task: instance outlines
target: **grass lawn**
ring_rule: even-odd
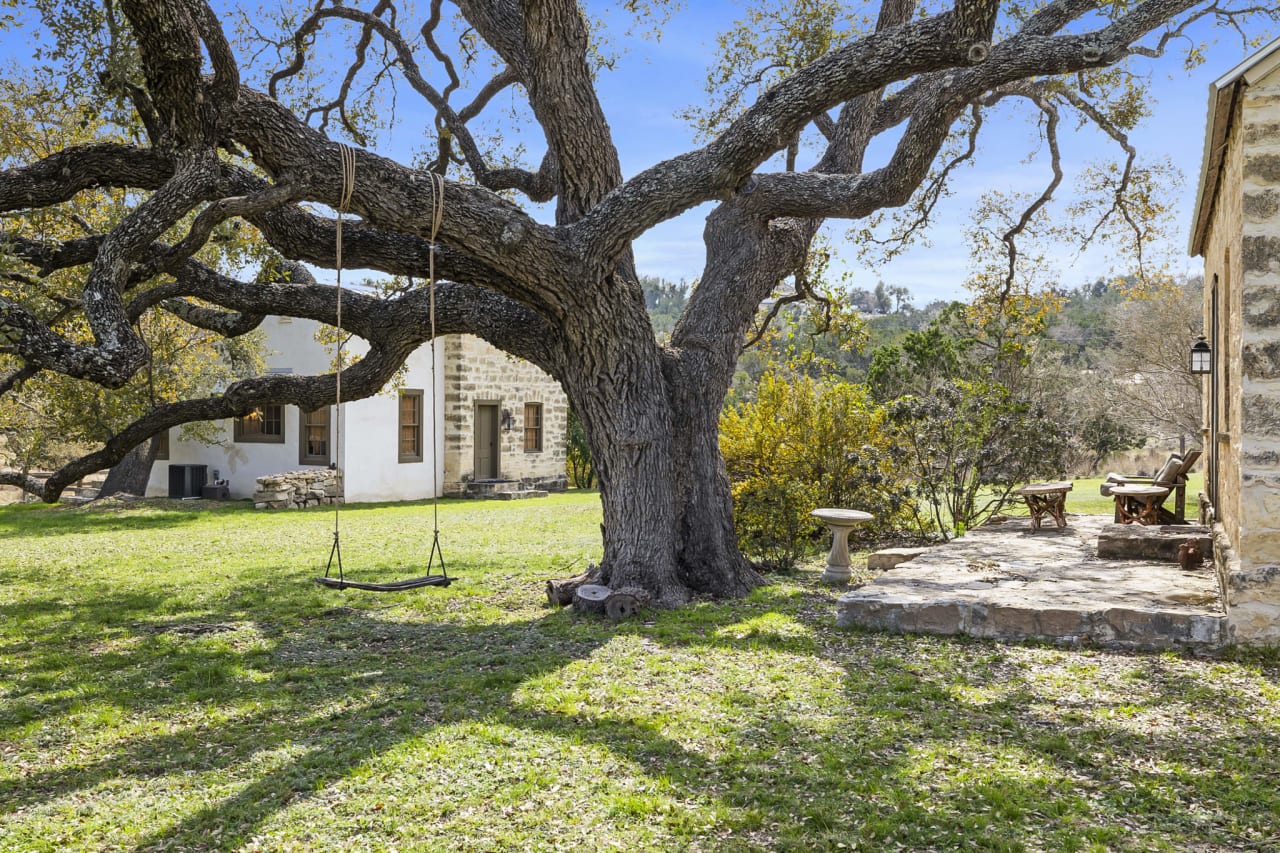
[[[126,508],[15,507],[0,509],[0,850],[964,850],[1277,850],[1280,846],[1280,667],[1273,654],[1216,660],[842,632],[833,628],[834,592],[817,585],[817,565],[732,603],[705,603],[616,625],[545,607],[544,578],[571,574],[599,553],[599,503],[589,493],[526,502],[444,503],[440,515],[455,586],[386,595],[324,590],[309,582],[329,554],[331,514],[320,511],[267,514],[236,505],[160,504]],[[379,580],[415,574],[430,542],[429,506],[350,507],[344,514],[344,550],[350,574]]]

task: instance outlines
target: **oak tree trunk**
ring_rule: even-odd
[[[148,440],[137,446],[110,469],[98,496],[102,498],[121,493],[141,496],[145,495],[151,472],[159,450],[160,442],[158,437],[154,436]]]
[[[668,607],[683,604],[695,593],[727,598],[744,595],[763,581],[737,549],[729,484],[719,446],[718,421],[737,348],[726,348],[718,357],[705,353],[681,357],[657,347],[641,299],[625,293],[608,305],[608,311],[581,310],[575,330],[582,334],[563,380],[572,407],[581,417],[590,446],[602,496],[604,551],[600,582],[612,588],[639,587],[651,593],[655,605]]]

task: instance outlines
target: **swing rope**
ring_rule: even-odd
[[[339,143],[342,188],[337,209],[335,247],[336,287],[336,327],[338,335],[337,352],[337,363],[335,373],[336,386],[334,430],[335,460],[331,465],[339,488],[334,501],[334,518],[333,543],[325,577],[329,577],[335,557],[337,561],[340,585],[345,585],[340,542],[340,509],[345,491],[344,471],[341,462],[343,458],[342,411],[342,381],[345,339],[342,324],[342,312],[343,226],[344,214],[348,211],[355,185],[355,152],[349,145]]]
[[[441,467],[437,412],[437,384],[435,292],[436,288],[435,263],[436,241],[443,216],[445,181],[443,175],[429,171],[432,200],[432,205],[428,248],[429,308],[430,338],[431,342],[430,369],[432,379],[431,400],[431,417],[433,494],[432,498],[433,522],[433,541],[428,566],[428,574],[436,558],[439,557],[441,573],[447,578],[444,559],[439,540],[438,498],[443,482]]]
[[[316,579],[318,583],[339,589],[351,587],[372,591],[400,591],[428,585],[447,587],[450,583],[439,539],[438,495],[441,482],[436,399],[437,367],[436,363],[435,270],[436,240],[443,217],[445,181],[443,175],[429,172],[431,193],[431,212],[428,249],[429,297],[429,315],[431,342],[430,370],[432,378],[431,405],[433,481],[433,538],[426,576],[385,583],[345,581],[340,544],[340,495],[334,502],[333,544],[324,577]],[[336,281],[336,327],[338,332],[335,405],[337,414],[334,431],[335,461],[331,465],[343,493],[345,489],[344,471],[338,460],[342,460],[342,375],[344,367],[345,336],[342,326],[342,240],[343,218],[349,207],[354,190],[356,157],[353,148],[339,142],[342,188],[337,209],[335,251]],[[441,574],[432,576],[431,571],[438,558]],[[330,577],[336,559],[339,576],[336,580]]]

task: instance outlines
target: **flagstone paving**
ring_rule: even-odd
[[[1123,648],[1218,647],[1225,641],[1225,621],[1217,580],[1207,560],[1202,569],[1183,571],[1176,562],[1098,558],[1097,537],[1112,521],[1109,517],[1068,515],[1068,527],[1033,530],[1028,519],[1014,519],[984,526],[950,542],[934,547],[838,597],[836,624],[900,632],[971,636],[1014,641],[1032,639]]]

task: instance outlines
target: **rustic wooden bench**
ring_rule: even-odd
[[[1116,501],[1116,519],[1118,523],[1127,524],[1136,522],[1143,525],[1157,525],[1161,523],[1160,512],[1163,501],[1170,491],[1167,487],[1151,485],[1126,484],[1112,487],[1110,492]]]
[[[1047,515],[1053,518],[1058,528],[1066,528],[1065,511],[1065,496],[1073,487],[1073,483],[1064,481],[1029,484],[1018,489],[1014,492],[1024,498],[1031,515],[1032,529],[1040,530],[1043,518]]]

